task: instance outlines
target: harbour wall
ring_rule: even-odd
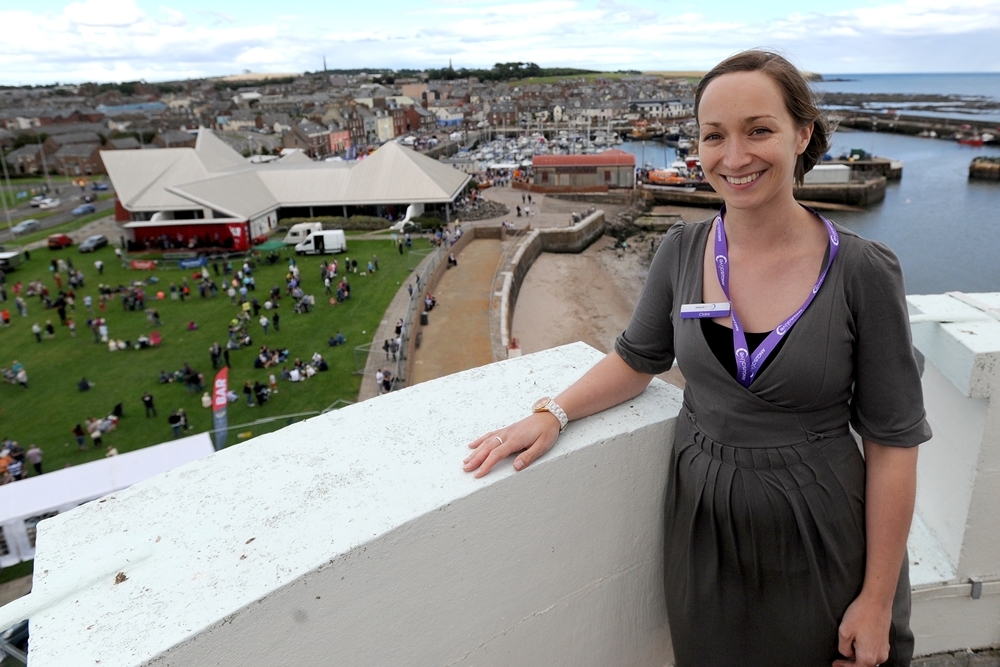
[[[885,176],[876,176],[866,180],[842,184],[809,184],[795,187],[793,193],[797,200],[809,203],[817,208],[825,208],[824,204],[865,208],[884,200],[887,181]],[[714,191],[704,191],[686,192],[680,189],[674,190],[663,188],[643,188],[642,192],[646,199],[655,204],[666,203],[706,207],[719,207],[724,203],[722,197]]]
[[[519,293],[525,277],[536,259],[544,252],[563,253],[578,253],[583,251],[602,235],[605,227],[605,215],[603,210],[597,210],[579,222],[564,228],[546,228],[530,231],[521,242],[516,252],[512,255],[509,265],[502,268],[501,274],[504,278],[499,297],[499,307],[495,316],[499,318],[498,327],[493,327],[500,332],[500,342],[494,344],[495,354],[509,349],[511,340],[510,334],[513,316]]]
[[[977,180],[1000,181],[1000,157],[987,158],[979,157],[972,160],[969,169],[969,179]]]
[[[881,176],[885,177],[889,180],[901,180],[903,169],[902,161],[876,157],[868,160],[855,160],[835,159],[822,162],[822,164],[843,164],[851,167],[852,175],[858,174],[862,174],[866,176]]]
[[[897,117],[868,113],[841,113],[838,120],[839,126],[866,131],[891,132],[916,136],[924,132],[935,131],[941,138],[950,139],[957,133],[965,134],[987,132],[995,133],[998,125],[996,121],[980,121],[965,119],[930,118],[928,117],[901,115]]]

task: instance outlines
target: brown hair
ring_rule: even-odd
[[[814,101],[813,96],[805,79],[796,67],[779,54],[760,50],[748,50],[736,54],[719,63],[701,79],[697,87],[695,97],[695,115],[697,119],[702,95],[710,82],[721,75],[739,72],[760,72],[770,77],[782,91],[786,107],[798,128],[812,126],[813,130],[811,138],[805,150],[797,159],[794,174],[795,184],[801,184],[806,173],[812,169],[829,149],[829,129]]]

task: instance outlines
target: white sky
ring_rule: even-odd
[[[528,61],[541,65],[597,69],[704,70],[736,50],[759,46],[780,49],[803,69],[824,73],[908,72],[1000,72],[1000,0],[817,0],[695,3],[677,0],[510,0],[382,0],[375,2],[300,0],[287,4],[252,0],[213,0],[208,11],[203,0],[35,0],[11,9],[11,0],[0,0],[0,25],[5,27],[0,46],[0,84],[135,80],[162,81],[242,72],[297,72],[321,70],[324,54],[329,68],[388,67],[443,67],[451,59],[456,67],[488,67],[497,62]]]

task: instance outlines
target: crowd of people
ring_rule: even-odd
[[[4,438],[0,443],[0,485],[6,484],[27,478],[29,471],[29,464],[34,471],[34,475],[43,475],[43,450],[33,443],[26,451],[18,442],[9,438]]]
[[[254,344],[253,337],[281,332],[281,302],[288,300],[292,314],[308,314],[316,308],[316,300],[294,257],[289,259],[283,287],[275,284],[259,297],[255,260],[210,260],[163,285],[155,275],[123,284],[101,282],[84,293],[86,277],[68,258],[52,259],[49,277],[8,284],[7,276],[0,270],[0,326],[17,326],[11,315],[27,318],[31,299],[36,299],[42,310],[53,312],[51,317],[41,317],[28,328],[40,345],[61,336],[62,329],[75,337],[77,316],[86,323],[96,344],[105,344],[109,351],[142,349],[159,345],[163,340],[160,330],[172,325],[192,332],[200,329],[194,319],[175,315],[174,306],[165,307],[164,300],[186,302],[197,291],[201,301],[227,296],[236,311],[227,326],[228,337],[214,342],[208,350],[213,372],[231,365],[230,353]],[[227,396],[229,402],[237,400],[240,383],[251,406],[264,405],[278,393],[278,381],[303,382],[331,368],[319,352],[305,359],[294,358],[288,346],[267,343],[259,346],[251,364],[255,371],[267,370],[267,376],[249,380],[239,378]],[[367,260],[345,257],[322,261],[319,270],[320,285],[334,306],[352,298],[351,276],[373,276],[381,269],[377,254]],[[70,429],[80,452],[106,447],[110,455],[118,454],[117,446],[105,442],[103,438],[117,429],[123,413],[120,403],[109,415],[82,419]],[[212,408],[212,397],[206,387],[211,379],[187,362],[161,369],[156,379],[165,394],[168,386],[184,384],[187,394],[200,394],[203,408]],[[132,317],[131,313],[143,313],[148,330],[137,335],[117,337],[109,320]],[[10,368],[0,368],[0,380],[29,390],[27,369],[15,359]],[[167,419],[175,439],[193,428],[183,408],[171,411]],[[77,374],[76,390],[102,394],[110,384],[102,381],[99,386]],[[140,396],[147,419],[158,417],[155,397],[148,390]],[[446,230],[433,236],[433,244],[451,244],[459,237]],[[387,350],[387,357],[398,355],[402,338],[400,325]],[[346,346],[347,338],[339,329],[327,339],[330,347]],[[93,266],[102,281],[108,281],[107,273],[114,275],[99,258]],[[281,255],[273,252],[258,260],[266,266],[281,263]],[[387,370],[378,384],[387,391],[393,383]],[[409,233],[398,239],[400,245],[412,246]],[[120,302],[122,315],[114,315],[113,300]],[[16,445],[11,460],[19,460]],[[2,467],[8,479],[17,479]]]

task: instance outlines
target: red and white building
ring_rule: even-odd
[[[532,160],[533,175],[530,189],[545,192],[605,192],[611,189],[631,189],[635,187],[635,174],[636,160],[634,155],[625,151],[614,149],[595,154],[571,155],[537,155]]]
[[[314,162],[298,151],[270,163],[250,163],[207,129],[200,129],[194,148],[173,148],[139,151],[105,151],[101,154],[116,193],[116,220],[124,224],[130,250],[244,251],[266,238],[284,217],[345,216],[354,214],[393,215],[406,210],[410,204],[422,204],[427,208],[441,207],[447,218],[452,203],[462,192],[470,176],[392,141],[361,161]]]

